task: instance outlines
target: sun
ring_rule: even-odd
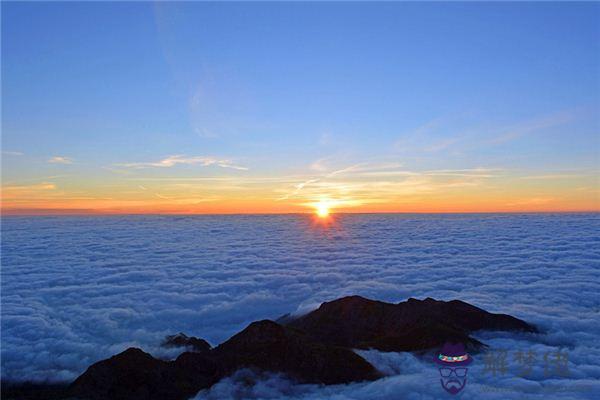
[[[330,210],[329,205],[324,202],[320,202],[316,204],[316,213],[318,217],[322,218],[326,218],[330,215]]]

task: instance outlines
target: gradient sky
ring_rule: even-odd
[[[2,3],[2,203],[4,214],[86,212],[130,213],[153,212],[180,213],[307,212],[315,202],[328,201],[336,211],[365,212],[379,211],[418,212],[600,210],[600,4],[596,3],[174,3]]]

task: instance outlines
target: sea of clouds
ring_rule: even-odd
[[[600,387],[600,214],[338,215],[331,224],[320,224],[308,215],[247,216],[3,217],[2,222],[1,318],[1,374],[4,381],[71,381],[93,363],[135,345],[163,359],[176,356],[176,351],[159,348],[164,335],[180,332],[204,338],[215,346],[256,319],[277,318],[284,313],[309,311],[324,301],[353,294],[395,303],[410,298],[460,299],[493,312],[509,313],[537,325],[544,334],[532,335],[480,332],[476,336],[490,346],[489,352],[506,350],[506,365],[492,365],[481,352],[469,370],[468,384],[460,396],[466,399],[594,399]],[[250,398],[261,399],[433,399],[447,397],[439,384],[438,370],[427,360],[410,353],[359,352],[387,375],[376,382],[331,386],[297,384],[280,375],[241,371],[197,395],[196,399]],[[531,351],[535,358],[530,371],[524,377],[516,353]],[[558,370],[552,361],[557,352],[567,357],[566,368]]]

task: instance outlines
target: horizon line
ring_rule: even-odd
[[[66,216],[81,217],[98,216],[102,217],[121,216],[227,216],[254,216],[287,215],[315,215],[315,212],[253,212],[241,213],[237,212],[227,213],[160,213],[142,212],[138,213],[100,212],[75,212],[71,213],[67,212],[45,213],[10,213],[0,212],[0,217],[41,217]],[[433,211],[429,212],[419,211],[410,212],[396,211],[346,212],[332,212],[330,215],[334,216],[339,215],[393,215],[397,214],[402,215],[471,215],[494,214],[599,214],[600,210],[565,210],[553,211],[549,210],[543,211],[535,211]]]

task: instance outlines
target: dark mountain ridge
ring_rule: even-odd
[[[322,304],[318,309],[300,317],[284,316],[275,322],[268,320],[257,321],[213,349],[205,340],[180,334],[167,337],[162,345],[187,347],[195,350],[185,352],[172,361],[159,360],[137,348],[130,348],[110,358],[93,364],[69,386],[44,391],[42,387],[33,385],[3,388],[3,399],[31,399],[62,398],[101,400],[184,400],[242,368],[281,373],[298,382],[326,384],[336,384],[377,379],[382,376],[373,366],[351,349],[375,349],[383,351],[421,351],[439,348],[444,342],[463,342],[471,352],[485,345],[471,337],[470,333],[479,329],[517,331],[535,333],[537,329],[524,321],[505,314],[494,314],[458,300],[445,302],[428,298],[424,300],[411,299],[395,304],[372,300],[357,296],[349,296]]]

